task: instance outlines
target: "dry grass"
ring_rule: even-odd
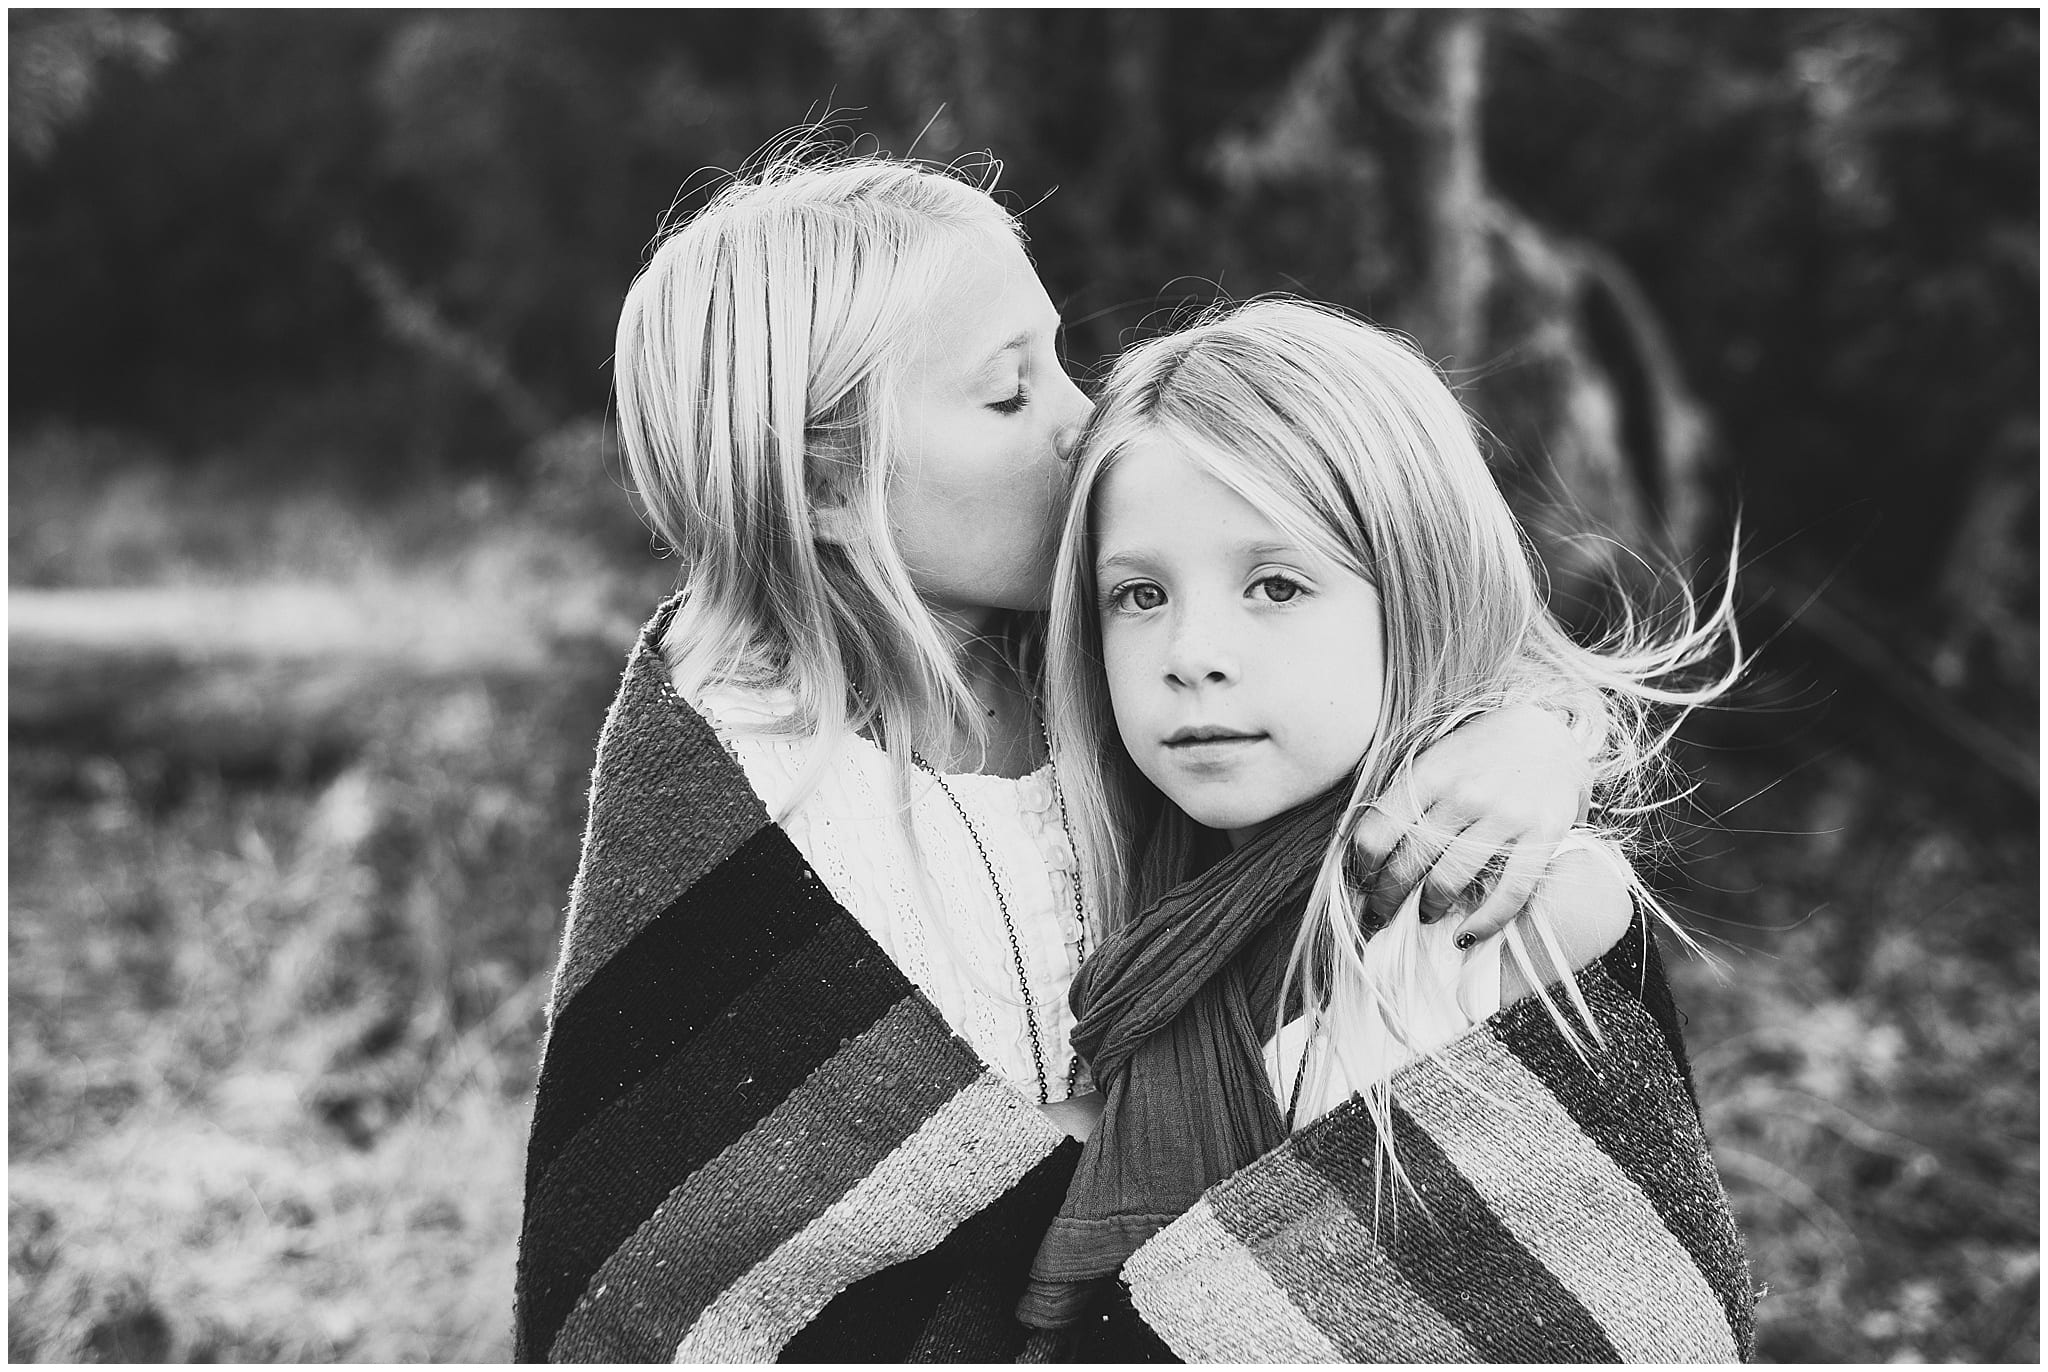
[[[319,492],[226,504],[254,531],[240,546],[216,541],[221,492],[118,467],[89,436],[56,433],[17,457],[10,544],[41,581],[192,589],[177,633],[161,599],[137,602],[155,629],[119,625],[112,599],[83,602],[100,620],[46,625],[27,654],[16,624],[9,771],[10,1355],[17,1360],[494,1361],[509,1357],[513,1253],[541,1005],[575,855],[592,746],[635,618],[664,576],[617,572],[603,541],[638,543],[631,521],[578,521],[575,491],[546,508],[513,508],[488,487],[429,493],[404,525]],[[275,618],[195,608],[210,588],[253,584]],[[64,477],[24,491],[22,469]]]
[[[364,1150],[342,1148],[303,1121],[299,1085],[289,1073],[245,1071],[218,1083],[212,1108],[146,1110],[64,1154],[14,1165],[11,1180],[10,1357],[45,1361],[458,1362],[508,1360],[517,1207],[527,1110],[518,1102],[479,1088],[459,1092],[443,1112],[402,1118]]]
[[[595,648],[583,692],[438,685],[398,710],[413,727],[330,777],[230,786],[184,772],[177,754],[115,758],[18,744],[11,764],[10,1073],[10,1354],[33,1360],[500,1360],[509,1354],[509,1300],[527,1111],[542,997],[576,839],[575,810],[615,654]],[[543,722],[561,741],[550,749],[533,732]]]
[[[1760,1355],[1775,1361],[2033,1361],[2039,1344],[2039,1053],[2038,842],[2030,824],[2007,821],[1994,791],[1988,805],[1964,806],[1837,754],[1730,818],[1759,832],[1727,836],[1695,875],[1722,888],[1691,894],[1703,927],[1733,938],[1723,979],[1694,962],[1675,966],[1697,1078],[1717,1158],[1749,1241],[1756,1275],[1771,1293],[1760,1305]],[[1708,797],[1726,805],[1772,777],[1767,764],[1721,758]]]

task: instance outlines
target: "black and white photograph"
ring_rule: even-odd
[[[2039,10],[2020,9],[9,9],[8,1340],[13,1362],[2018,1363],[2040,1359]]]

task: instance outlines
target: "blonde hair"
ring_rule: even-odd
[[[795,707],[779,728],[817,738],[808,771],[784,809],[793,808],[848,731],[865,727],[908,746],[890,749],[900,769],[915,742],[950,724],[980,737],[982,723],[948,637],[916,592],[887,521],[886,491],[893,458],[891,395],[924,312],[957,253],[985,234],[1021,242],[1021,226],[982,188],[927,164],[798,147],[731,181],[696,215],[668,230],[628,292],[618,323],[615,360],[618,425],[628,474],[653,528],[679,558],[682,595],[663,644],[686,698],[716,684],[790,691]],[[854,536],[826,544],[817,538],[812,512],[821,500],[843,501],[854,516]]]
[[[1329,308],[1283,298],[1220,308],[1192,328],[1133,347],[1114,365],[1080,441],[1076,485],[1055,574],[1049,652],[1055,754],[1072,802],[1100,910],[1129,916],[1189,871],[1195,825],[1147,781],[1120,744],[1104,670],[1093,548],[1094,492],[1121,452],[1142,436],[1160,437],[1286,533],[1375,584],[1381,597],[1385,678],[1378,724],[1321,864],[1288,970],[1323,1053],[1303,1070],[1334,1071],[1330,1058],[1382,1018],[1403,1039],[1416,950],[1401,921],[1372,939],[1344,871],[1355,819],[1418,753],[1479,712],[1527,700],[1579,713],[1574,725],[1594,757],[1596,786],[1621,837],[1655,800],[1659,760],[1681,713],[1723,693],[1741,664],[1732,624],[1732,586],[1704,617],[1687,595],[1675,627],[1662,632],[1631,615],[1607,642],[1591,648],[1574,643],[1545,605],[1532,552],[1486,466],[1472,421],[1434,367],[1401,338]],[[1736,651],[1729,669],[1685,684],[1727,641]],[[1513,928],[1509,941],[1532,985],[1541,985]],[[1384,1082],[1366,1097],[1383,1125],[1388,1103]],[[1156,841],[1140,863],[1133,849],[1149,835]]]

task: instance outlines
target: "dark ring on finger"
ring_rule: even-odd
[[[1388,920],[1374,910],[1371,899],[1372,881],[1376,873],[1366,867],[1366,858],[1355,846],[1346,851],[1343,861],[1343,880],[1353,898],[1353,904],[1362,931],[1368,937],[1386,925]]]
[[[1508,859],[1506,853],[1496,852],[1486,860],[1468,882],[1462,893],[1466,899],[1476,904],[1483,902],[1506,869]]]
[[[1354,890],[1362,893],[1368,891],[1377,873],[1377,868],[1368,866],[1368,857],[1354,844],[1348,844],[1343,860],[1342,872],[1345,883]]]

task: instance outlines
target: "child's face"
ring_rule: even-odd
[[[1106,473],[1097,490],[1095,568],[1106,672],[1120,737],[1145,776],[1198,823],[1225,831],[1237,845],[1268,820],[1324,791],[1353,771],[1374,738],[1384,683],[1380,594],[1370,582],[1289,536],[1154,434],[1129,445]]]
[[[917,590],[929,603],[973,621],[988,609],[1043,608],[1069,482],[1062,458],[1093,406],[1069,379],[1055,348],[1060,317],[1016,240],[990,235],[963,248],[938,288],[897,396],[900,446],[887,500],[893,532]]]

